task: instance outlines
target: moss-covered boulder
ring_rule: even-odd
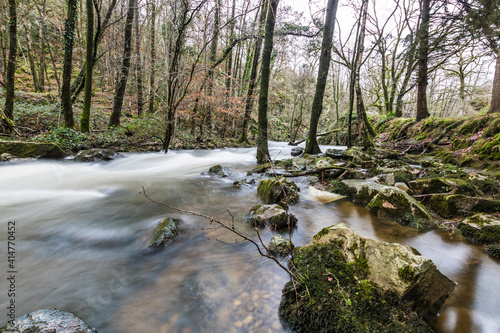
[[[268,247],[269,251],[275,256],[286,256],[292,252],[294,247],[294,246],[290,239],[286,238],[283,236],[278,234],[273,236]]]
[[[500,220],[496,217],[491,215],[485,214],[477,214],[464,220],[458,224],[458,228],[463,236],[467,238],[471,242],[477,244],[496,244],[500,243]]]
[[[426,208],[412,197],[405,192],[395,187],[386,187],[378,192],[368,204],[367,207],[375,213],[381,218],[392,219],[403,225],[408,225],[415,228],[431,228],[437,226],[435,222],[430,215]]]
[[[485,251],[490,255],[495,258],[498,259],[500,259],[500,244],[494,244],[488,246]]]
[[[257,205],[251,208],[249,214],[248,219],[251,223],[257,227],[263,227],[267,226],[273,230],[278,230],[290,227],[291,228],[295,227],[297,222],[297,218],[292,214],[287,213],[284,208],[276,204],[271,205]]]
[[[295,183],[291,180],[284,178],[277,178],[273,179],[265,179],[260,181],[258,185],[257,192],[262,201],[266,204],[279,204],[285,207],[292,204],[297,203],[300,197],[299,189]]]
[[[429,203],[430,208],[439,215],[445,218],[459,217],[469,215],[472,213],[491,213],[500,211],[500,200],[489,199],[487,198],[473,197],[462,195],[451,195],[439,194],[437,195],[431,196]]]
[[[5,326],[0,328],[0,332],[27,332],[61,332],[84,333],[96,333],[97,331],[93,328],[89,326],[76,316],[68,312],[53,309],[53,310],[42,309],[32,312],[17,318]]]
[[[336,149],[330,148],[325,151],[325,156],[335,159],[340,159],[348,157],[345,154],[346,149]]]
[[[180,231],[178,227],[180,220],[172,218],[166,218],[158,223],[154,229],[153,235],[148,243],[148,248],[159,248],[164,246],[180,234]]]
[[[445,193],[452,192],[455,194],[463,194],[465,195],[474,196],[478,194],[478,192],[473,185],[471,185],[468,181],[461,179],[432,178],[431,178],[426,179],[420,179],[409,182],[408,184],[410,188],[414,194],[428,194]]]
[[[65,154],[63,150],[57,145],[53,143],[36,143],[32,142],[12,141],[0,141],[0,154],[7,153],[15,157],[22,158],[40,158],[55,159],[64,158]]]
[[[330,192],[338,194],[344,196],[352,198],[356,193],[356,189],[348,186],[342,181],[337,179],[331,181],[326,185],[325,189]]]
[[[433,319],[449,294],[455,287],[455,283],[440,273],[430,260],[414,254],[409,246],[379,242],[360,236],[342,224],[336,226],[322,230],[309,245],[295,249],[292,268],[296,281],[290,281],[285,285],[280,306],[280,314],[287,325],[295,332],[433,332],[419,317]]]
[[[7,153],[4,153],[0,154],[0,161],[8,161],[12,159],[14,157],[11,154]]]
[[[224,177],[228,177],[232,175],[233,175],[233,170],[227,166],[215,165],[211,167],[210,166],[208,173],[213,176]]]
[[[96,148],[94,149],[82,150],[77,153],[74,158],[74,161],[83,162],[91,162],[106,161],[110,161],[115,159],[124,157],[122,154],[118,153],[113,150],[109,149],[104,149]]]
[[[344,152],[344,155],[350,157],[354,163],[358,165],[363,168],[374,168],[378,166],[377,160],[374,156],[374,155],[364,151],[361,148],[357,147],[351,147]]]

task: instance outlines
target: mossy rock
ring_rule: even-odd
[[[268,247],[269,251],[275,256],[286,256],[292,252],[294,248],[294,246],[290,239],[286,238],[279,234],[273,236]]]
[[[490,255],[495,258],[498,259],[500,259],[500,244],[494,244],[488,246],[485,251]]]
[[[125,157],[122,154],[118,153],[113,150],[109,149],[102,149],[96,148],[92,149],[82,150],[77,153],[74,158],[74,161],[81,162],[87,162],[110,161],[116,158],[121,158]]]
[[[179,231],[178,225],[181,221],[178,219],[170,218],[166,218],[157,224],[154,230],[154,233],[149,242],[148,248],[159,248],[164,246],[180,234],[180,229]]]
[[[65,157],[65,153],[60,147],[53,143],[36,143],[32,142],[12,141],[0,141],[0,154],[6,153],[10,154],[15,157],[22,158],[35,158],[58,159]]]
[[[428,194],[445,193],[452,192],[452,190],[454,194],[462,194],[472,196],[474,196],[478,194],[477,190],[467,181],[460,179],[431,178],[426,179],[420,179],[412,181],[408,183],[410,189],[416,194]]]
[[[480,191],[487,195],[495,195],[500,194],[500,183],[496,180],[484,177],[476,177],[469,180],[470,184],[476,188]]]
[[[348,187],[346,184],[339,180],[332,180],[331,182],[327,184],[326,189],[327,191],[345,196],[352,198],[353,198],[356,193],[356,189],[351,187]]]
[[[292,204],[297,203],[300,197],[299,189],[295,183],[291,180],[284,178],[278,178],[274,179],[266,179],[260,181],[257,189],[257,193],[261,199],[265,204],[279,204],[285,207]]]
[[[295,227],[297,222],[297,218],[292,214],[287,213],[284,208],[276,204],[271,205],[257,205],[251,208],[249,213],[248,220],[252,224],[257,227],[263,227],[268,226],[272,230],[279,230],[287,228],[291,228]]]
[[[208,173],[211,175],[221,177],[230,177],[234,173],[232,169],[226,166],[217,165],[213,165],[215,166],[210,167]]]
[[[491,215],[481,214],[477,214],[471,217],[470,217],[459,223],[458,228],[463,236],[467,238],[471,242],[477,244],[496,244],[500,243],[500,220],[495,217]]]
[[[271,170],[272,164],[270,163],[267,163],[260,165],[256,167],[250,171],[247,172],[248,177],[249,176],[255,173],[260,174],[267,172],[270,168]]]
[[[482,198],[465,196],[466,195],[451,195],[439,194],[431,197],[430,200],[429,205],[432,210],[439,215],[445,218],[449,218],[469,215],[471,213],[490,213],[500,211],[500,201],[491,199]]]
[[[478,155],[484,159],[494,161],[500,161],[500,133],[499,133],[485,143],[482,146],[479,150]]]

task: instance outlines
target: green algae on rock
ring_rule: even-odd
[[[287,213],[283,207],[274,203],[273,205],[256,205],[250,209],[250,214],[248,219],[254,226],[258,227],[262,227],[269,226],[269,229],[276,230],[295,227],[297,222],[297,218],[292,214]]]
[[[471,213],[490,213],[500,211],[500,200],[489,199],[487,198],[471,197],[457,194],[453,195],[438,194],[431,197],[430,200],[429,205],[432,210],[439,215],[446,218],[465,216]]]
[[[64,158],[65,154],[63,150],[57,145],[53,143],[37,143],[33,142],[13,141],[0,141],[0,154],[6,153],[10,154],[15,157],[22,158],[40,158],[55,159]]]
[[[279,204],[285,207],[291,204],[297,203],[300,197],[299,189],[295,183],[291,180],[283,178],[277,178],[275,179],[265,179],[260,181],[258,185],[257,192],[262,201],[266,204]]]
[[[471,242],[477,244],[496,244],[500,243],[500,220],[494,216],[485,214],[477,214],[464,220],[458,224],[458,228],[463,236],[467,238]]]
[[[293,251],[294,246],[290,239],[279,234],[273,236],[268,247],[269,250],[273,255],[278,256],[286,256]]]
[[[180,231],[178,227],[180,220],[172,218],[166,218],[156,225],[153,236],[151,238],[148,243],[149,243],[148,247],[153,248],[159,248],[164,246],[180,234]]]

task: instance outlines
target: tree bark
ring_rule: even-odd
[[[262,72],[259,96],[258,119],[258,129],[259,127],[257,142],[257,163],[261,164],[266,162],[269,158],[268,141],[268,136],[267,132],[268,126],[267,114],[268,110],[268,96],[270,76],[271,66],[271,60],[273,45],[273,39],[276,16],[277,8],[279,0],[270,0],[270,4],[266,20],[265,37],[262,58]]]
[[[231,95],[232,77],[232,68],[233,52],[232,49],[230,53],[228,56],[226,72],[227,73],[226,82],[226,95],[228,99]],[[236,22],[235,18],[236,0],[233,0],[231,16],[231,22],[229,28],[230,37],[229,38],[229,44],[230,46],[235,39],[235,35],[234,31]]]
[[[422,16],[421,25],[419,31],[419,54],[417,84],[417,104],[416,121],[419,121],[430,116],[427,105],[427,96],[428,74],[429,37],[430,6],[430,0],[421,0]]]
[[[86,65],[85,88],[84,103],[81,116],[80,125],[80,131],[86,133],[90,132],[90,113],[92,94],[92,85],[93,63],[93,48],[94,26],[94,19],[93,0],[86,0],[87,18],[87,25],[86,48]]]
[[[5,105],[5,115],[8,120],[13,120],[14,99],[15,81],[14,83],[15,77],[16,58],[17,52],[17,19],[16,6],[17,8],[16,0],[8,0],[9,10],[9,52],[7,68],[6,82]]]
[[[46,71],[45,50],[45,21],[46,1],[44,0],[42,2],[42,9],[38,11],[40,16],[39,19],[39,45],[40,51],[39,74],[39,88],[42,93],[45,89],[45,79],[44,81]]]
[[[255,43],[255,48],[253,54],[252,60],[252,64],[249,81],[246,99],[245,103],[245,107],[242,126],[242,131],[239,142],[242,143],[248,142],[247,133],[248,129],[248,125],[253,104],[253,97],[255,86],[256,86],[257,72],[262,44],[262,38],[258,38]],[[259,22],[259,35],[262,31],[266,20],[267,6],[267,2],[263,0]]]
[[[312,107],[309,132],[307,141],[306,142],[305,153],[312,154],[316,154],[321,152],[316,138],[318,125],[323,107],[323,101],[330,64],[334,30],[336,13],[338,5],[338,0],[328,0],[321,51],[316,87]]]
[[[35,62],[33,56],[30,32],[25,25],[24,28],[26,36],[26,44],[28,56],[28,60],[32,77],[35,92],[39,92],[40,90],[38,76],[36,69]]]
[[[142,66],[142,62],[140,42],[140,38],[139,15],[139,7],[137,2],[135,10],[135,23],[136,57],[137,57],[136,61],[137,95],[137,115],[141,118],[143,111],[143,103],[144,105],[143,99]]]
[[[213,93],[214,79],[214,69],[212,65],[216,62],[217,50],[218,46],[220,18],[220,0],[216,0],[215,3],[214,24],[213,27],[212,40],[210,48],[210,55],[209,60],[211,66],[208,72],[208,77],[207,96],[211,97]],[[209,105],[206,109],[206,117],[205,115],[206,122],[205,122],[209,132],[210,132],[212,125],[212,105],[210,102]],[[201,124],[200,127],[201,128],[203,124]],[[203,135],[200,133],[200,137]]]
[[[72,58],[74,42],[74,36],[77,14],[77,8],[78,0],[68,0],[67,18],[65,23],[64,40],[65,48],[64,57],[63,72],[61,94],[61,103],[65,120],[65,127],[72,128],[74,127],[74,123],[71,99],[71,91],[70,87],[71,83],[72,65]]]
[[[155,89],[155,62],[156,58],[155,39],[156,10],[155,0],[151,0],[150,35],[150,63],[151,61],[150,76],[149,99],[148,111],[150,114],[154,113]]]
[[[496,113],[500,113],[500,48],[497,54],[495,73],[493,83],[492,96],[491,101],[490,108],[488,112],[489,114]]]
[[[115,88],[113,109],[108,126],[110,127],[115,126],[120,126],[120,119],[127,82],[130,69],[131,47],[132,28],[135,9],[137,5],[137,0],[129,0],[127,12],[126,23],[124,35],[125,35],[124,46],[123,61],[122,66],[118,74],[116,87]]]

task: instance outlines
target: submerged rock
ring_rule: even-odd
[[[159,248],[164,246],[180,234],[180,231],[178,227],[180,220],[172,218],[166,218],[158,223],[154,229],[154,233],[149,242],[148,248]]]
[[[84,162],[110,161],[116,158],[122,158],[123,155],[112,150],[108,149],[102,149],[96,148],[94,149],[82,150],[77,153],[73,161]]]
[[[276,256],[286,256],[293,251],[294,246],[290,239],[288,239],[283,236],[278,234],[272,237],[268,248],[271,253]]]
[[[277,178],[275,179],[266,179],[260,181],[257,189],[257,193],[261,199],[265,204],[279,204],[285,207],[291,204],[297,203],[300,197],[299,189],[295,183],[291,180],[284,178]]]
[[[65,157],[65,153],[60,147],[53,143],[37,143],[33,142],[11,141],[0,141],[0,154],[7,153],[13,156],[20,158],[38,158],[57,159]]]
[[[432,320],[456,284],[440,272],[431,260],[420,256],[409,246],[380,242],[361,236],[342,224],[321,230],[309,245],[295,249],[291,268],[298,280],[287,282],[284,288],[280,308],[280,314],[288,326],[295,332],[432,332],[431,328],[422,321],[419,316],[427,320]]]
[[[253,225],[260,227],[269,226],[270,229],[275,230],[283,229],[289,227],[295,227],[297,222],[297,218],[292,214],[287,213],[280,205],[274,204],[272,205],[259,205],[255,206],[250,209],[250,215],[248,219]]]
[[[234,181],[232,185],[229,186],[232,188],[240,189],[244,187],[249,187],[255,184],[256,183],[255,179],[251,178],[253,179],[245,179]]]
[[[71,313],[59,310],[44,310],[38,310],[17,318],[12,323],[0,328],[0,332],[10,333],[19,332],[32,332],[77,333],[96,333],[97,331],[85,323],[79,318]]]
[[[213,165],[215,166],[210,167],[208,172],[210,175],[222,177],[228,177],[230,176],[234,173],[232,169],[226,166],[217,165]]]
[[[464,237],[465,237],[471,242],[477,244],[495,244],[500,243],[500,220],[496,217],[491,215],[483,214],[477,214],[473,216],[466,219],[458,224],[458,228]]]

